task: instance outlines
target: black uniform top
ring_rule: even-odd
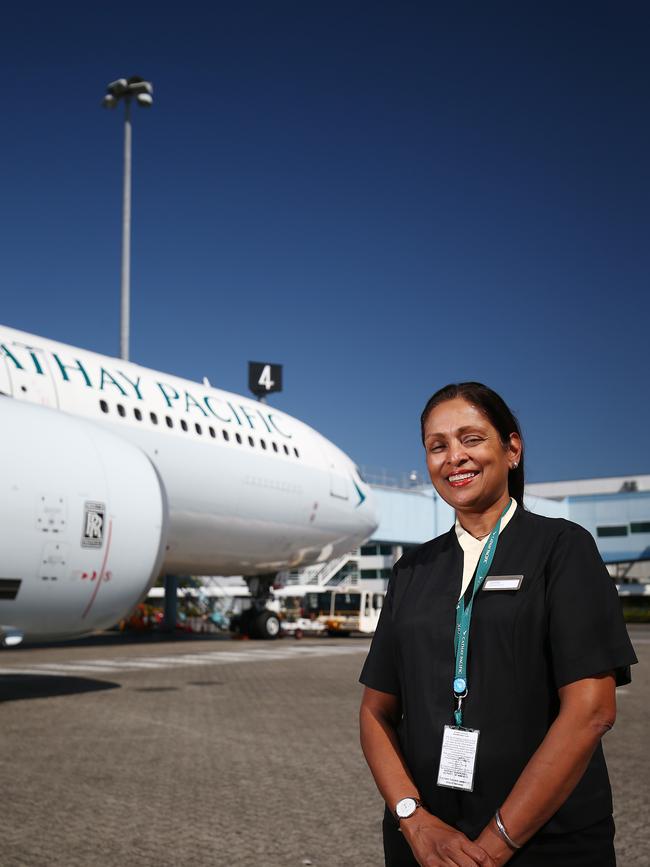
[[[519,775],[543,739],[559,710],[558,687],[614,669],[618,686],[630,682],[629,666],[637,661],[626,631],[615,586],[604,566],[592,537],[583,527],[563,519],[549,519],[518,509],[500,535],[489,576],[524,575],[520,590],[479,591],[475,599],[469,640],[468,695],[463,706],[463,725],[480,730],[473,793],[436,786],[444,725],[453,724],[454,630],[463,566],[463,552],[453,530],[405,554],[395,565],[377,630],[359,680],[374,689],[400,696],[403,715],[398,730],[402,751],[427,809],[474,840],[506,798]],[[564,832],[586,827],[612,813],[611,790],[600,744],[576,789],[543,829],[547,832]]]

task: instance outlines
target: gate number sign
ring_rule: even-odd
[[[258,396],[266,395],[274,392],[278,392],[282,390],[282,365],[263,362],[249,362],[249,390],[254,394]]]

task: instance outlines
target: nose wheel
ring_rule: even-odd
[[[273,640],[279,637],[281,629],[280,620],[274,612],[268,611],[264,611],[259,614],[255,618],[252,624],[253,629],[251,637],[267,640]]]
[[[254,639],[269,640],[276,640],[281,635],[281,625],[278,615],[265,607],[272,594],[271,589],[276,577],[273,573],[272,575],[254,576],[246,579],[252,599],[251,608],[241,614],[236,623],[237,630],[242,634]]]

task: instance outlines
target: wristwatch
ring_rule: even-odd
[[[416,797],[407,797],[398,801],[394,810],[395,815],[399,824],[401,820],[411,817],[421,805],[421,803]]]

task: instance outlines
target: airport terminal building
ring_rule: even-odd
[[[551,517],[562,517],[582,525],[593,535],[603,559],[616,582],[621,596],[646,597],[650,603],[650,475],[628,476],[530,484],[526,486],[526,506],[530,511]],[[380,523],[373,537],[359,549],[334,561],[283,574],[284,583],[321,586],[354,585],[371,581],[377,586],[385,587],[394,563],[408,547],[415,546],[447,531],[454,523],[453,510],[440,498],[429,483],[423,483],[414,473],[403,479],[368,475],[378,504]]]

